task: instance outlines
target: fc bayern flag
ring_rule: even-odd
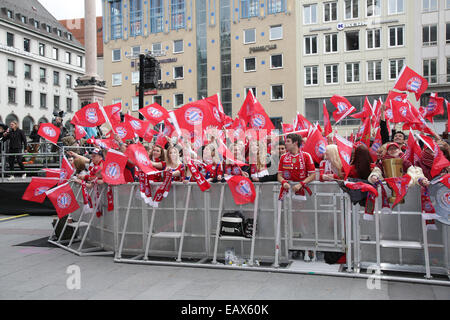
[[[418,74],[409,67],[405,65],[399,75],[393,88],[402,91],[408,91],[416,94],[416,100],[419,100],[422,94],[427,90],[428,86],[428,81],[423,77]]]
[[[310,154],[315,162],[319,164],[323,159],[326,150],[327,144],[327,140],[321,135],[319,130],[318,129],[314,129],[313,133],[310,135],[306,141],[305,145],[303,147],[303,151],[304,151]]]
[[[447,132],[450,132],[450,104],[447,100],[445,101],[447,108],[448,117],[447,126]]]
[[[169,118],[169,114],[168,111],[157,103],[154,103],[141,109],[139,111],[142,115],[154,125],[155,125]]]
[[[422,135],[418,135],[424,143],[426,147],[427,147],[433,151],[434,155],[434,159],[430,174],[433,178],[440,174],[443,169],[449,166],[450,166],[450,161],[447,160],[440,148],[431,137],[426,136]]]
[[[332,133],[332,128],[328,111],[327,109],[325,100],[324,99],[323,104],[324,124],[325,136],[327,136]]]
[[[336,124],[338,123],[346,117],[356,110],[347,99],[341,96],[335,95],[330,99],[330,100],[332,104],[336,107],[336,109],[333,113],[333,117],[336,122]]]
[[[420,121],[416,118],[411,110],[411,105],[408,100],[400,101],[401,102],[394,100],[390,100],[390,102],[392,110],[392,116],[393,114],[392,121],[394,123],[420,123]]]
[[[309,130],[310,127],[312,127],[312,125],[309,120],[299,113],[297,113],[297,116],[295,121],[294,126],[295,131],[305,130]]]
[[[275,128],[269,117],[260,103],[256,99],[253,94],[252,90],[249,90],[242,106],[238,114],[239,118],[244,120],[248,127],[255,129],[265,129],[270,132]]]
[[[364,121],[357,134],[357,138],[360,138],[361,143],[363,143],[368,147],[370,147],[371,129],[371,117],[369,116],[370,117],[366,117]]]
[[[227,183],[233,196],[236,205],[243,205],[249,203],[254,203],[256,195],[255,188],[253,184],[250,179],[239,175],[236,176],[234,176],[227,181]]]
[[[443,115],[444,113],[444,98],[440,97],[437,96],[437,93],[432,93],[430,96],[429,101],[426,107],[421,107],[420,110],[421,115],[426,119],[433,123],[433,117],[439,115]]]
[[[32,177],[31,181],[22,197],[23,201],[24,200],[40,203],[44,202],[46,196],[46,192],[52,188],[58,183],[59,179],[56,178]]]
[[[216,118],[220,119],[220,126],[224,126],[226,119],[226,115],[225,113],[218,94],[205,98],[204,100],[209,103],[213,113]]]
[[[134,139],[135,135],[135,134],[134,130],[130,123],[126,122],[125,122],[117,124],[111,123],[115,133],[119,136],[122,141],[130,140]]]
[[[67,159],[66,156],[63,156],[60,173],[60,183],[66,182],[75,172],[74,168],[72,166]]]
[[[373,109],[366,95],[364,105],[363,104],[363,109],[361,112],[351,115],[352,118],[361,119],[363,119],[367,117],[370,117],[374,114]]]
[[[119,147],[118,143],[117,142],[114,138],[102,139],[91,139],[93,138],[86,140],[86,143],[96,145],[104,149],[118,149]]]
[[[129,115],[125,115],[124,118],[124,122],[128,122],[130,124],[134,131],[139,137],[143,138],[147,141],[151,141],[153,137],[153,135],[158,133],[149,127],[153,124],[149,121],[144,121],[133,117]]]
[[[175,130],[174,126],[169,122],[170,121],[164,120],[164,128],[163,130],[161,126],[160,129],[160,130],[157,136],[157,138],[155,144],[164,148],[168,141],[167,142],[167,138],[170,138],[175,131]]]
[[[294,132],[294,126],[291,124],[287,124],[283,123],[282,125],[282,129],[284,134]]]
[[[61,169],[43,168],[45,169],[41,169],[45,172],[45,177],[50,178],[58,178],[58,180],[60,179],[61,175]]]
[[[353,143],[352,143],[346,139],[338,135],[335,135],[337,147],[338,145],[339,154],[345,174],[346,179],[350,171],[351,157],[353,147]]]
[[[60,134],[60,129],[52,124],[50,123],[41,123],[39,127],[38,134],[40,136],[53,143],[53,144],[57,144]]]
[[[405,153],[404,154],[403,159],[409,160],[408,161],[412,164],[416,163],[416,160],[420,159],[422,154],[422,150],[421,150],[420,146],[416,140],[412,131],[410,129],[410,133],[408,137],[407,144],[407,148]]]
[[[396,196],[396,199],[392,207],[393,208],[404,198],[407,193],[408,189],[408,185],[412,177],[407,174],[406,173],[403,177],[393,178],[385,178],[385,180],[394,191]]]
[[[379,126],[376,130],[376,133],[374,141],[369,149],[369,151],[373,161],[375,162],[376,161],[378,157],[377,153],[379,148],[383,145],[382,144],[381,130]]]
[[[58,218],[62,218],[67,215],[79,209],[79,206],[75,196],[71,188],[68,183],[66,183],[58,187],[52,189],[46,192],[47,196],[54,206],[57,212]]]
[[[85,131],[84,127],[76,125],[75,128],[75,139],[78,140],[79,140],[86,136],[87,134],[86,129]]]
[[[73,125],[77,125],[85,127],[96,127],[101,125],[106,122],[105,118],[102,111],[99,106],[98,101],[93,103],[89,104],[84,107],[76,112],[71,122]]]
[[[143,145],[139,143],[135,144],[131,144],[127,147],[126,156],[142,171],[146,174],[157,171],[152,165],[147,152]]]
[[[126,179],[125,181],[124,173],[127,162],[128,159],[126,155],[120,152],[113,150],[109,150],[106,156],[103,167],[102,172],[103,181],[110,185],[115,185],[126,184]]]
[[[120,123],[121,121],[121,114],[120,116],[121,108],[121,102],[111,105],[107,106],[105,106],[103,108],[108,118],[110,123]]]
[[[187,130],[189,132],[193,132],[195,127],[201,126],[203,128],[210,126],[220,126],[220,117],[216,118],[217,114],[214,116],[209,104],[203,100],[199,100],[194,102],[187,104],[176,110],[173,113],[179,128]]]

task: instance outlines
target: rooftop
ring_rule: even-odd
[[[80,19],[64,20],[58,21],[67,28],[80,43],[84,46],[85,44],[85,18],[78,18]],[[96,18],[97,34],[97,57],[103,57],[103,25],[102,16]]]

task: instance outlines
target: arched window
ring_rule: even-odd
[[[33,128],[34,123],[34,119],[32,117],[28,116],[27,116],[23,119],[22,124],[22,130],[23,130],[25,135],[28,136],[31,132]]]
[[[17,116],[13,114],[9,114],[6,118],[6,122],[5,124],[9,127],[11,122],[14,121],[15,121],[19,124],[18,118]]]

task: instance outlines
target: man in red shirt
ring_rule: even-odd
[[[278,180],[286,190],[290,189],[289,181],[300,182],[291,188],[295,194],[297,192],[301,189],[308,183],[315,180],[315,168],[314,163],[310,154],[299,150],[302,143],[302,136],[295,134],[289,134],[286,138],[285,146],[288,152],[281,157],[278,170]]]

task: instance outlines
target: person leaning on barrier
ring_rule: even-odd
[[[75,181],[79,183],[85,181],[87,187],[91,187],[93,183],[102,184],[103,182],[102,176],[101,172],[103,168],[103,151],[97,148],[92,151],[91,156],[91,160],[83,156],[77,154],[71,151],[68,151],[69,156],[73,156],[75,160],[79,159],[83,160],[85,164],[89,163],[88,174],[81,176],[77,176]]]
[[[248,151],[249,155],[247,159],[250,166],[250,174],[251,180],[255,182],[259,182],[261,178],[265,177],[269,175],[268,166],[270,166],[270,155],[267,155],[267,148],[264,148],[264,144],[260,141],[256,140],[249,140],[249,149]]]
[[[198,151],[198,159],[202,160],[202,162],[198,161],[194,161],[194,163],[197,167],[200,173],[204,176],[207,181],[215,183],[215,182],[222,181],[223,174],[221,162],[218,154],[216,151],[216,147],[215,143],[211,143],[201,147]]]
[[[179,149],[175,146],[172,146],[168,148],[167,153],[167,159],[165,171],[171,171],[172,173],[172,181],[177,182],[187,182],[185,179],[185,167],[183,163],[181,162]]]
[[[3,134],[4,141],[9,139],[9,144],[8,153],[22,153],[22,150],[27,150],[27,140],[23,131],[19,127],[17,121],[12,121],[9,128]],[[14,156],[8,156],[9,167],[10,171],[14,171],[14,164],[15,160],[17,161],[21,170],[25,171],[23,160],[23,155],[18,155]],[[14,179],[14,173],[9,178],[10,180]],[[26,178],[26,173],[22,174],[22,178]]]
[[[324,156],[324,160],[321,161],[319,169],[320,174],[318,179],[322,182],[327,181],[332,181],[336,179],[343,179],[344,175],[342,167],[342,163],[339,154],[338,148],[336,144],[331,144],[326,147],[325,155]]]

